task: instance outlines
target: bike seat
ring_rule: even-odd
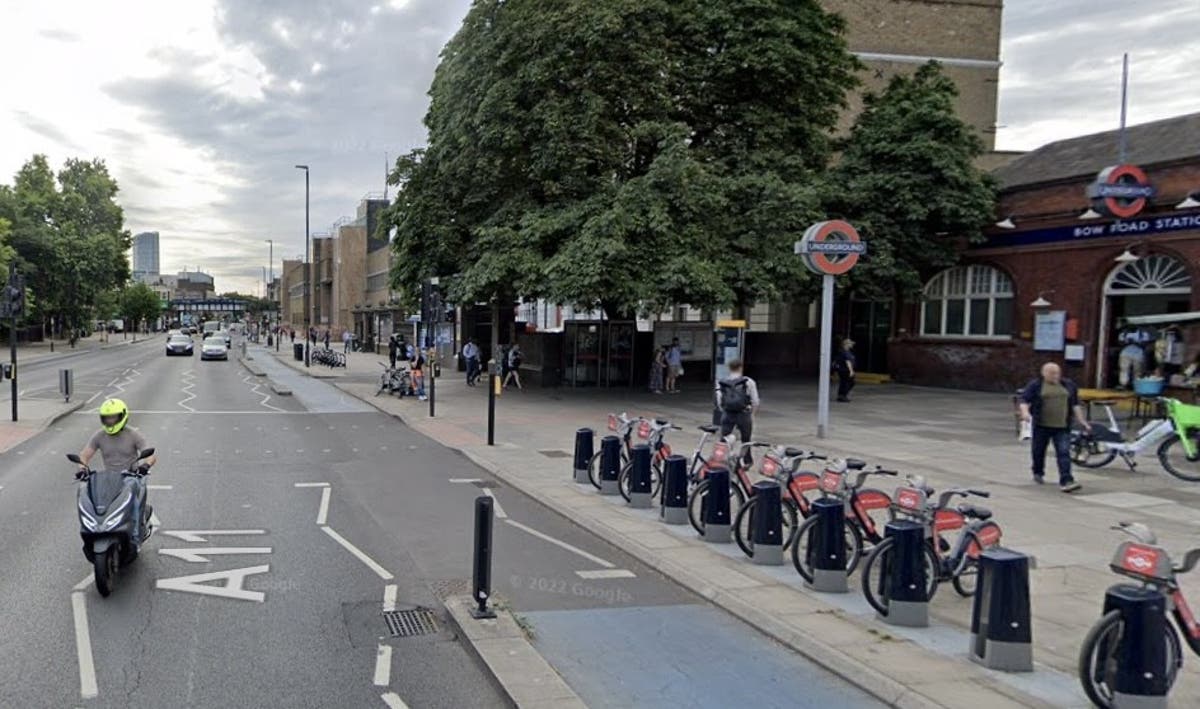
[[[784,456],[792,458],[799,457],[804,455],[804,450],[794,447],[786,447],[784,451]]]
[[[661,418],[657,418],[656,417],[655,422],[658,426],[665,426],[669,424],[669,420]]]
[[[703,425],[698,427],[698,429],[704,432],[709,434],[713,434],[717,433],[720,429],[716,426],[710,425]]]
[[[982,520],[986,520],[991,518],[993,514],[991,510],[984,507],[974,505],[964,504],[959,507],[959,511],[966,517]]]
[[[848,458],[844,460],[847,470],[861,470],[865,468],[867,464],[866,462],[858,459]]]

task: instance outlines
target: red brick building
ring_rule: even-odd
[[[994,172],[1001,185],[996,224],[985,243],[967,249],[961,265],[929,279],[922,302],[899,307],[888,351],[888,366],[896,381],[978,389],[1009,390],[1034,375],[1042,361],[1057,360],[1080,385],[1106,387],[1115,384],[1117,354],[1130,317],[1200,311],[1200,112],[1128,128],[1126,160],[1118,160],[1119,137],[1116,131],[1055,142],[1020,157]],[[1121,162],[1141,168],[1144,176],[1131,175],[1122,181],[1135,193],[1152,185],[1152,195],[1108,200],[1088,196],[1103,169]],[[1200,323],[1180,328],[1187,362],[1200,353]],[[1143,336],[1159,337],[1158,327],[1149,326]]]

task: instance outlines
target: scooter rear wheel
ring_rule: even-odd
[[[117,572],[118,562],[118,555],[117,548],[114,544],[105,551],[94,554],[93,561],[95,582],[97,589],[102,597],[106,597],[110,595]]]

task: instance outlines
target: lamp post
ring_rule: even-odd
[[[304,318],[305,325],[304,330],[304,339],[305,366],[310,367],[311,289],[313,277],[313,272],[310,254],[309,207],[310,182],[309,177],[309,165],[296,165],[296,169],[302,169],[305,173],[305,260],[306,278],[304,296],[304,307],[305,311]]]

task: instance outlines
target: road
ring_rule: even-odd
[[[871,701],[537,503],[502,486],[460,456],[321,382],[291,374],[292,397],[277,397],[238,363],[164,357],[160,340],[73,357],[78,394],[93,403],[0,458],[0,607],[4,608],[5,641],[0,646],[0,706],[187,707],[502,707],[498,691],[437,613],[442,596],[469,590],[473,499],[483,492],[496,499],[496,591],[533,629],[537,645],[591,706],[725,706],[740,699],[764,706],[875,706]],[[71,466],[63,454],[77,450],[97,426],[94,408],[106,396],[121,396],[134,410],[132,421],[159,451],[149,494],[161,526],[106,600],[97,594],[79,544]],[[394,635],[386,613],[421,622],[422,633]],[[29,371],[26,383],[42,386]]]

